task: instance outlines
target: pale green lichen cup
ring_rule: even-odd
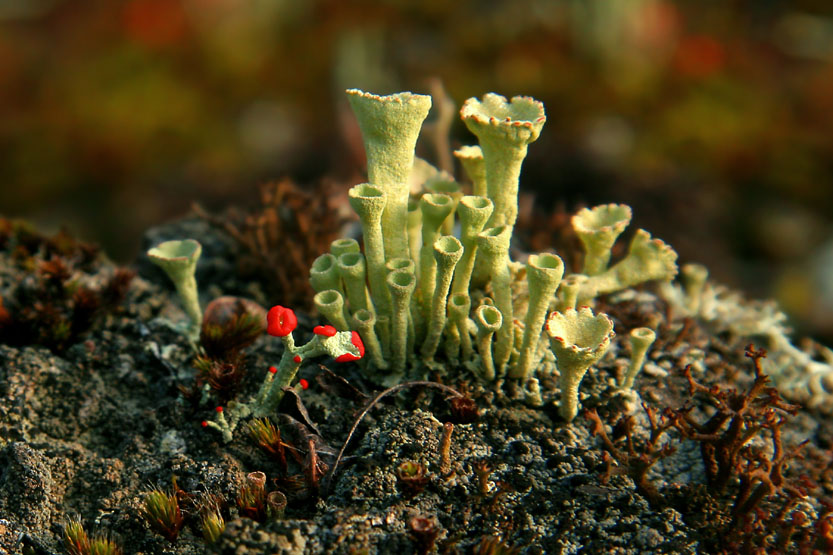
[[[202,312],[199,302],[195,273],[197,262],[201,255],[202,247],[200,243],[192,239],[166,241],[147,251],[149,259],[166,273],[175,285],[184,309],[189,318],[188,336],[191,340],[196,342],[199,338],[202,321]]]
[[[622,204],[607,204],[581,210],[572,217],[572,226],[583,244],[585,251],[585,259],[582,273],[589,276],[598,274],[606,270],[611,254],[611,249],[619,235],[625,230],[631,221],[632,213],[629,206]]]
[[[481,99],[471,98],[466,101],[461,110],[461,116],[467,127],[478,138],[484,160],[487,194],[494,204],[494,211],[487,225],[491,227],[503,225],[513,226],[517,216],[518,181],[522,163],[526,155],[528,145],[538,139],[546,119],[543,103],[529,97],[517,96],[509,100],[502,96],[490,92]]]
[[[572,421],[578,413],[578,394],[579,386],[588,369],[603,356],[609,347],[612,339],[615,335],[612,322],[609,317],[602,313],[595,315],[590,308],[584,307],[579,310],[570,309],[564,312],[552,312],[546,324],[546,329],[559,373],[559,384],[561,392],[560,414],[568,422]]]

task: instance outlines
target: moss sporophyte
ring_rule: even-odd
[[[268,373],[258,393],[248,403],[232,403],[204,425],[219,430],[227,442],[240,419],[272,414],[305,359],[328,354],[338,361],[360,360],[366,377],[386,387],[446,370],[446,362],[471,370],[473,377],[496,385],[514,380],[528,403],[539,406],[542,401],[538,377],[556,372],[561,390],[560,413],[568,422],[578,413],[578,386],[588,369],[605,355],[614,334],[609,317],[592,311],[595,298],[653,280],[670,281],[677,273],[676,252],[641,228],[633,236],[626,255],[610,265],[613,244],[631,221],[630,207],[611,204],[580,210],[571,223],[586,252],[582,270],[565,275],[565,263],[554,253],[532,253],[523,265],[511,259],[510,250],[518,208],[518,181],[528,146],[539,137],[546,120],[543,104],[527,96],[508,99],[492,93],[465,101],[460,115],[480,146],[466,146],[454,152],[472,181],[474,195],[463,195],[463,187],[451,175],[414,156],[415,144],[432,102],[431,97],[405,92],[382,97],[353,89],[346,91],[361,130],[368,161],[368,182],[351,187],[348,200],[360,219],[364,249],[353,239],[338,239],[309,268],[315,307],[330,325],[316,327],[312,341],[296,347],[292,333],[298,323],[292,310],[277,305],[268,312],[268,333],[282,339],[285,348],[279,364]],[[170,275],[192,320],[191,335],[200,316],[193,275],[200,244],[190,240],[164,243],[148,253]],[[653,338],[653,329],[632,332],[633,363],[619,386],[630,390]]]

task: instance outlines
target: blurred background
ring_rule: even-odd
[[[259,183],[287,176],[310,187],[325,179],[349,186],[362,180],[362,148],[341,91],[349,86],[386,94],[400,90],[428,92],[432,78],[439,79],[458,106],[467,98],[489,92],[532,95],[545,103],[549,120],[539,141],[530,147],[521,185],[539,218],[597,203],[627,202],[634,208],[635,222],[673,245],[684,260],[706,263],[714,277],[755,297],[775,297],[785,306],[798,330],[833,343],[833,11],[828,0],[759,0],[715,2],[648,0],[374,0],[147,0],[71,2],[67,0],[0,0],[0,214],[28,219],[47,232],[65,225],[83,239],[101,243],[112,259],[125,262],[137,255],[144,230],[185,213],[195,199],[208,209],[257,203]],[[452,147],[475,142],[459,121],[452,127]]]

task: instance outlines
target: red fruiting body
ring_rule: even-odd
[[[360,360],[364,356],[365,350],[363,343],[357,331],[353,331],[351,335],[351,342],[358,352],[358,356],[354,355],[351,353],[345,353],[337,357],[335,360],[340,363],[343,362],[348,362]]]
[[[206,421],[202,421],[201,424],[202,427],[206,427],[208,426],[208,422]]]
[[[329,325],[324,325],[322,326],[316,326],[312,331],[317,335],[321,335],[327,337],[332,337],[336,335],[337,331],[333,326]]]
[[[277,367],[273,366],[271,366],[269,367],[269,371],[272,375],[273,374],[277,373]]]
[[[359,353],[359,358],[363,357],[365,353],[365,348],[362,339],[357,331],[352,331],[351,338],[352,343],[357,349]]]
[[[278,305],[271,308],[267,315],[267,333],[273,336],[284,337],[290,334],[297,326],[297,319],[295,313],[290,309]]]
[[[302,360],[301,356],[299,355],[295,355],[293,359],[294,362],[298,364],[300,364]]]
[[[223,411],[223,410],[222,406],[217,406],[215,410],[217,411],[215,412],[222,413]]]
[[[301,387],[303,390],[307,390],[309,387],[309,383],[307,380],[302,378],[302,379],[299,380],[299,383]]]

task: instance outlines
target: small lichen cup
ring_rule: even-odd
[[[454,155],[460,162],[469,178],[472,182],[472,191],[474,196],[487,196],[486,172],[482,150],[479,146],[464,146],[454,151]]]
[[[433,291],[430,314],[427,327],[426,338],[422,348],[422,358],[427,361],[432,360],[437,349],[447,320],[447,300],[452,281],[453,272],[463,253],[463,247],[460,241],[452,236],[442,236],[435,241],[433,247],[433,253],[437,269],[436,283]]]
[[[647,351],[656,339],[656,333],[650,328],[644,327],[640,327],[632,330],[629,337],[631,348],[631,356],[629,365],[620,385],[622,389],[629,390],[633,388],[636,377],[643,367]]]
[[[364,243],[364,252],[367,264],[367,271],[371,295],[377,310],[385,314],[390,313],[390,300],[385,284],[385,265],[384,242],[381,224],[386,198],[384,191],[378,187],[366,183],[353,186],[348,192],[349,202],[354,211],[358,214],[361,224]]]
[[[570,309],[563,312],[552,312],[546,324],[546,329],[559,373],[560,401],[559,411],[562,417],[568,422],[572,421],[578,413],[578,392],[580,384],[588,369],[605,354],[614,336],[613,323],[608,316],[602,313],[596,314],[588,307],[584,307],[579,310]]]
[[[561,258],[552,254],[544,253],[530,256],[527,263],[527,279],[529,295],[529,299],[519,360],[510,373],[510,377],[525,380],[531,377],[533,366],[537,362],[536,357],[538,344],[548,307],[561,281],[564,270],[564,264]]]
[[[477,326],[477,333],[476,340],[477,348],[481,358],[481,377],[486,381],[491,381],[495,379],[496,373],[492,350],[492,340],[495,333],[502,327],[503,321],[501,312],[495,306],[484,304],[477,308],[474,313],[474,319]]]
[[[572,217],[572,226],[584,246],[585,252],[585,258],[582,273],[589,276],[598,274],[606,270],[611,254],[611,250],[617,238],[627,227],[631,221],[632,213],[629,206],[622,204],[607,204],[581,210]]]
[[[187,332],[190,339],[195,342],[199,339],[202,320],[202,312],[199,302],[195,273],[197,262],[201,255],[202,247],[198,241],[191,239],[166,241],[148,250],[147,254],[150,260],[167,274],[175,286],[185,311],[190,321]]]

